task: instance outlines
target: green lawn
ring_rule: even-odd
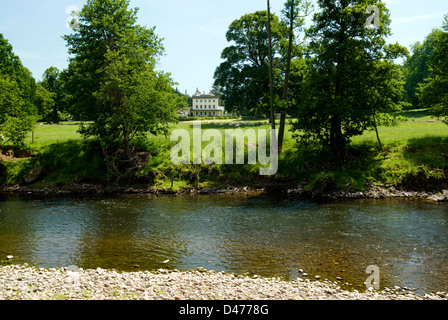
[[[46,125],[36,124],[34,132],[29,134],[25,142],[30,148],[39,150],[43,147],[56,143],[61,143],[66,142],[72,140],[79,140],[83,137],[77,132],[79,128],[79,123],[75,122],[64,122],[58,125],[52,125],[44,124]]]
[[[434,138],[443,139],[448,138],[448,126],[440,120],[435,119],[428,114],[426,110],[417,110],[399,113],[404,117],[405,121],[401,123],[396,127],[383,127],[379,128],[379,132],[381,140],[386,146],[391,146],[405,144],[418,144],[420,139],[423,145],[427,144],[427,138]],[[26,144],[33,149],[39,149],[50,144],[82,139],[82,136],[77,132],[79,128],[79,123],[75,122],[64,122],[59,125],[37,124],[34,131],[34,144],[32,141],[32,134],[29,134],[26,140]],[[208,120],[202,122],[202,129],[204,130],[212,128],[217,129],[224,133],[224,129],[235,129],[235,126],[226,125],[222,126],[218,124],[241,123],[265,123],[262,125],[242,125],[240,128],[244,130],[250,128],[257,129],[261,128],[266,129],[271,127],[267,120],[252,120],[248,121],[238,120]],[[376,136],[374,131],[368,131],[363,135],[353,139],[353,144],[377,143]],[[192,132],[193,126],[193,122],[180,122],[177,125],[173,125],[172,129],[184,129]],[[289,130],[290,126],[288,123],[285,137],[285,141],[287,146],[294,142],[292,138],[292,132]],[[212,121],[215,125],[209,125]],[[158,137],[163,139],[166,137]]]

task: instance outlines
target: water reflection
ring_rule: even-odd
[[[407,286],[421,291],[447,291],[448,267],[448,206],[415,201],[375,200],[323,203],[290,199],[251,198],[230,196],[161,198],[129,196],[93,198],[59,198],[4,196],[0,198],[0,257],[13,254],[17,263],[29,262],[45,267],[76,265],[86,268],[114,268],[122,270],[167,268],[188,269],[199,267],[239,273],[247,272],[267,276],[279,276],[287,278],[302,276],[299,270],[333,280],[340,278],[362,289],[367,276],[365,272],[368,265],[380,266],[382,286]]]

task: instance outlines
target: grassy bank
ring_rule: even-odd
[[[169,137],[159,136],[150,136],[144,141],[134,141],[134,147],[139,151],[147,154],[147,161],[139,174],[131,181],[120,182],[144,187],[151,186],[176,190],[188,187],[214,187],[226,185],[244,185],[251,186],[287,180],[292,185],[303,184],[308,191],[321,192],[336,188],[347,188],[358,190],[377,185],[392,185],[403,189],[440,190],[446,186],[445,172],[448,168],[448,163],[444,154],[448,152],[448,127],[442,122],[431,117],[425,109],[400,113],[404,120],[397,127],[379,128],[383,147],[380,151],[374,132],[367,132],[353,141],[348,150],[346,162],[339,166],[327,161],[328,155],[320,150],[305,149],[297,145],[290,131],[286,132],[284,151],[280,156],[278,174],[273,177],[261,177],[259,173],[260,165],[175,165],[170,162],[170,151],[175,142],[170,142]],[[42,167],[43,173],[36,183],[32,183],[35,187],[76,182],[93,182],[97,183],[116,182],[106,170],[101,152],[94,140],[84,141],[77,132],[78,123],[65,123],[61,125],[37,125],[33,134],[27,138],[27,144],[32,156],[5,161],[0,166],[0,184],[23,184],[23,179],[33,168]],[[208,120],[202,123],[202,129],[218,129],[223,135],[226,129],[268,129],[268,121]],[[173,129],[184,129],[192,133],[194,122],[184,121],[173,127]],[[246,147],[246,162],[248,151]],[[202,143],[204,147],[209,143]]]

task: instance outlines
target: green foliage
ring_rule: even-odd
[[[14,161],[5,162],[6,172],[3,179],[0,183],[11,184],[21,184],[25,175],[29,173],[31,169],[40,166],[43,168],[43,179],[34,186],[56,185],[60,183],[65,184],[87,180],[91,182],[103,182],[107,181],[105,166],[101,150],[96,142],[91,140],[84,141],[78,140],[70,140],[62,143],[49,144],[40,149],[33,157]]]
[[[441,31],[435,34],[433,40],[433,52],[428,61],[429,75],[424,82],[419,85],[419,91],[418,96],[420,100],[426,107],[430,107],[434,115],[444,118],[448,124],[448,21],[448,15],[446,15],[445,20],[444,31]]]
[[[13,53],[13,49],[6,39],[5,40],[3,36],[0,32],[0,75],[4,76],[8,76],[12,79],[16,81],[21,92],[22,97],[25,103],[31,110],[33,102],[36,88],[36,84],[34,79],[32,76],[30,71],[23,66],[18,56]]]
[[[61,73],[58,68],[54,67],[49,67],[44,73],[42,77],[43,79],[40,84],[43,88],[47,90],[52,96],[53,103],[51,104],[49,100],[48,101],[45,109],[41,106],[41,111],[40,115],[48,122],[58,123],[61,119],[60,115],[64,112],[66,108],[67,100],[64,84],[62,78]]]
[[[136,167],[130,146],[131,140],[150,132],[154,134],[166,133],[170,123],[177,121],[177,110],[187,105],[186,98],[176,94],[173,89],[174,83],[168,74],[153,70],[158,58],[163,52],[161,41],[154,32],[154,28],[149,29],[136,24],[138,9],[129,9],[129,0],[89,0],[80,13],[80,25],[73,34],[63,37],[67,42],[70,54],[74,55],[67,71],[62,75],[71,101],[71,113],[84,120],[92,120],[93,122],[82,124],[80,131],[85,137],[94,136],[100,141],[109,169],[119,176],[128,174]]]
[[[0,33],[0,145],[7,143],[11,144],[17,147],[23,146],[25,137],[32,127],[35,120],[33,116],[36,111],[33,103],[36,89],[36,84],[28,69],[23,67],[19,58],[12,52],[12,47],[5,38]]]
[[[310,41],[309,50],[309,69],[305,76],[305,83],[302,90],[305,94],[299,106],[295,128],[300,131],[299,140],[308,144],[311,140],[317,140],[325,147],[329,147],[333,158],[342,161],[347,146],[353,137],[360,135],[367,129],[376,127],[377,114],[397,111],[398,96],[402,87],[402,79],[392,61],[399,56],[406,53],[406,50],[397,44],[386,46],[385,36],[390,35],[390,20],[388,11],[382,1],[352,0],[318,0],[321,10],[314,15],[314,25],[307,30],[307,35]],[[373,4],[377,5],[380,10],[380,26],[378,30],[365,27],[367,16],[366,7]]]
[[[67,183],[75,181],[79,181],[86,178],[102,180],[106,180],[105,170],[105,166],[101,150],[95,140],[79,141],[72,141],[74,140],[63,143],[58,143],[49,145],[42,149],[39,153],[33,160],[33,166],[42,165],[47,175],[46,180],[56,183],[60,182]]]
[[[221,57],[225,61],[218,66],[215,72],[215,85],[220,87],[222,91],[222,98],[225,102],[226,110],[230,112],[237,112],[240,114],[267,115],[269,108],[269,53],[267,20],[267,15],[266,11],[258,11],[251,14],[247,14],[232,22],[226,35],[227,41],[233,44],[224,49]],[[287,27],[281,22],[277,16],[272,15],[271,28],[272,28],[273,56],[280,52],[282,45],[284,45],[284,38],[287,34]],[[279,94],[281,87],[277,85],[277,94]],[[279,71],[278,68],[276,72],[278,80]]]
[[[35,99],[35,104],[37,108],[38,113],[41,118],[42,119],[47,122],[54,120],[53,113],[53,109],[56,103],[55,100],[58,96],[56,94],[51,92],[46,89],[39,83],[37,85]]]
[[[0,78],[0,145],[8,143],[20,148],[24,145],[24,141],[27,134],[33,127],[35,120],[33,116],[29,114],[28,110],[18,85],[15,81],[10,79],[10,77]]]
[[[426,37],[423,43],[417,42],[411,46],[412,54],[404,63],[404,70],[406,77],[406,82],[405,86],[407,101],[415,108],[422,107],[417,95],[419,85],[423,83],[425,79],[429,77],[430,73],[428,63],[433,53],[435,44],[435,40],[442,31],[438,29],[435,29]]]

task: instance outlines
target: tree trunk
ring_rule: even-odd
[[[58,110],[56,103],[53,108],[53,111],[54,123],[57,124],[59,123]]]
[[[345,141],[342,132],[342,124],[340,119],[338,115],[333,115],[331,119],[330,138],[330,148],[331,154],[334,159],[339,162],[343,162],[345,153]]]
[[[373,114],[373,119],[374,127],[376,135],[377,140],[379,144],[380,149],[382,152],[383,148],[382,144],[379,134],[376,120],[376,116],[374,112]]]
[[[271,24],[270,3],[270,2],[271,1],[267,0],[267,4],[268,24],[268,29],[269,47],[269,51],[270,71],[269,70],[270,78],[270,106],[271,126],[274,131],[275,129],[275,117],[273,101],[273,66],[272,45]]]
[[[331,125],[330,132],[330,149],[333,157],[336,161],[340,162],[344,161],[346,144],[344,136],[342,132],[342,122],[340,114],[338,114],[338,108],[334,108],[333,114],[330,121]],[[346,24],[343,19],[340,24],[339,37],[339,41],[340,45],[337,50],[337,56],[335,92],[335,96],[336,98],[335,103],[342,104],[340,97],[344,96],[344,88],[345,66],[345,51],[343,47],[345,40]],[[343,3],[344,8],[346,7]]]
[[[282,99],[286,106],[289,85],[289,81],[291,65],[292,53],[292,44],[294,37],[294,1],[292,1],[290,11],[290,21],[289,40],[287,58],[284,87],[283,88],[283,94]],[[280,155],[284,147],[283,146],[285,129],[286,119],[286,110],[282,110],[281,115],[279,131],[278,140],[278,149]]]
[[[128,161],[131,162],[132,162],[132,154],[130,148],[129,136],[128,135],[126,130],[124,130],[124,144],[126,156]],[[131,168],[132,164],[132,163],[130,163],[129,165]]]
[[[278,139],[278,153],[281,154],[283,149],[284,136],[285,132],[286,118],[286,113],[282,111],[281,115],[279,128]]]

